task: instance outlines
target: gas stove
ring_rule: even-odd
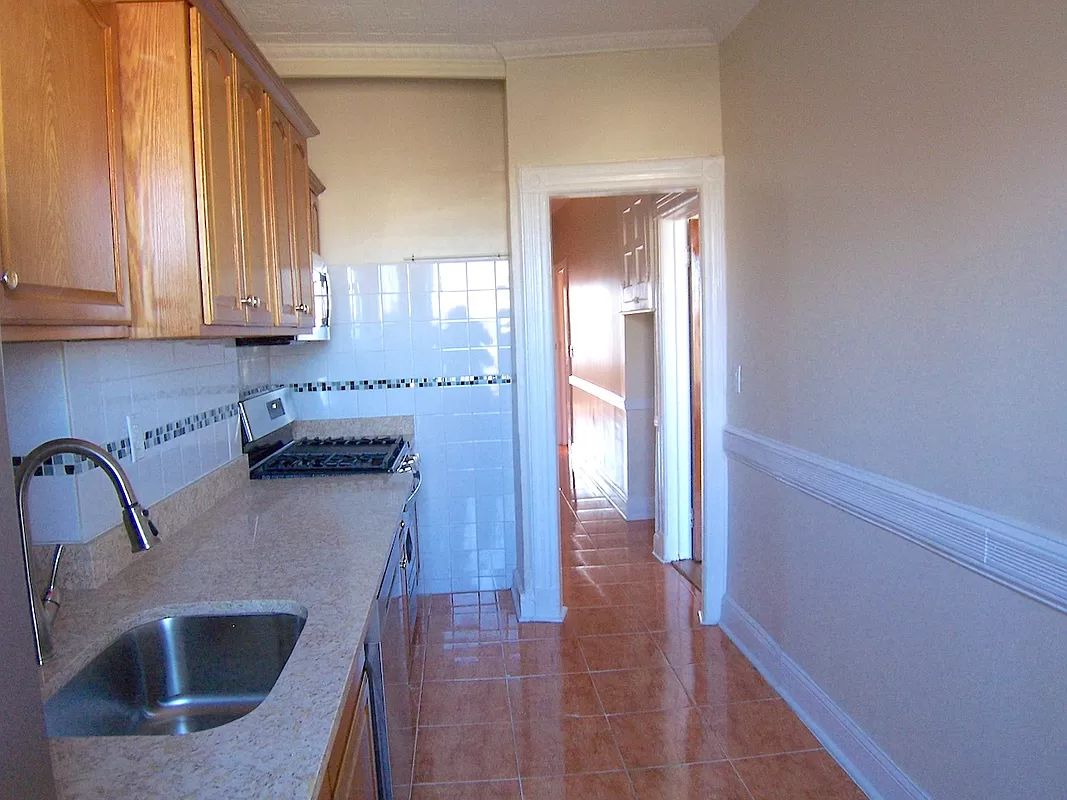
[[[417,457],[411,454],[406,440],[399,436],[355,437],[322,437],[294,439],[292,433],[292,398],[288,389],[280,389],[253,396],[241,402],[240,407],[245,444],[244,449],[249,458],[251,479],[261,479],[417,471]]]
[[[354,474],[370,472],[397,472],[408,452],[407,442],[402,437],[340,437],[336,438],[303,438],[283,447],[258,463],[251,471],[251,478],[274,478]]]

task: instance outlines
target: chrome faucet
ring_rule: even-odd
[[[123,523],[134,553],[147,550],[158,540],[158,531],[149,518],[148,511],[140,506],[128,477],[116,458],[99,446],[88,441],[74,438],[60,438],[45,442],[31,451],[20,464],[15,477],[15,484],[19,524],[27,587],[35,637],[35,646],[38,665],[55,655],[51,624],[59,605],[56,600],[55,579],[62,550],[61,544],[55,551],[52,569],[52,578],[46,593],[39,599],[35,593],[30,545],[26,516],[26,489],[36,470],[50,457],[62,454],[71,454],[83,456],[102,468],[113,484],[122,506]],[[44,610],[47,604],[51,610]]]

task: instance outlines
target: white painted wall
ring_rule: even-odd
[[[323,257],[330,264],[364,264],[391,263],[415,256],[419,258],[490,256],[507,254],[507,200],[505,168],[505,116],[503,83],[496,81],[345,79],[291,80],[290,87],[322,132],[309,143],[310,163],[327,188],[320,200]]]
[[[512,170],[520,166],[548,166],[677,157],[719,155],[722,150],[717,47],[701,47],[578,55],[508,61],[506,69],[508,162]]]
[[[896,4],[764,0],[722,45],[723,132],[726,162],[730,362],[744,364],[744,392],[731,395],[731,424],[1064,536],[1067,381],[1067,280],[1063,210],[1067,205],[1067,18],[1056,0],[1007,5],[986,0]],[[1061,743],[1067,738],[1067,694],[1060,667],[1067,659],[1067,617],[738,464],[730,470],[731,523],[729,593],[912,779],[935,798],[1061,798],[1067,778]]]

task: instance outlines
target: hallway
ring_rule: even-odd
[[[578,482],[574,506],[562,496],[564,600],[569,610],[564,624],[517,622],[509,592],[488,592],[431,596],[425,621],[413,795],[418,800],[500,800],[701,798],[705,800],[846,800],[864,797],[766,682],[718,629],[698,626],[698,598],[683,577],[651,556],[651,522],[628,523],[602,498]]]

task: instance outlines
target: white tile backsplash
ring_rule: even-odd
[[[269,381],[269,354],[262,348],[239,367],[233,342],[84,342],[7,344],[3,346],[8,423],[12,455],[22,457],[40,442],[67,435],[105,445],[127,439],[127,416],[136,415],[144,431],[237,402],[239,385]],[[113,487],[100,469],[75,474],[34,478],[29,494],[29,517],[33,540],[37,544],[89,541],[121,521]],[[144,506],[149,506],[221,466],[241,452],[235,416],[172,438],[146,451],[135,462],[127,455],[120,460]]]
[[[330,267],[334,311],[330,342],[310,347],[270,348],[270,384],[510,375],[510,294],[507,261],[480,260],[467,262],[417,263]],[[496,385],[396,388],[352,391],[300,392],[295,395],[298,415],[311,419],[402,415],[415,417],[415,444],[422,457],[424,486],[418,503],[424,592],[509,588],[516,558],[513,467],[513,428],[510,385]],[[248,381],[242,364],[242,385],[258,385],[260,381]]]

